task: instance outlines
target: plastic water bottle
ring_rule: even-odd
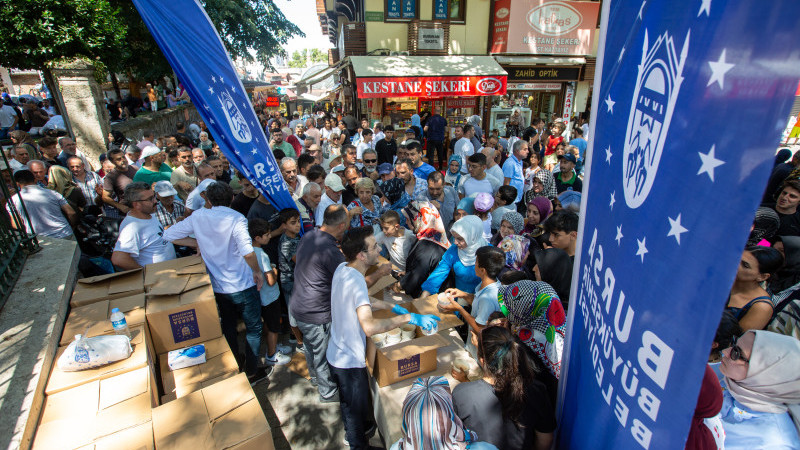
[[[115,334],[127,336],[130,340],[131,336],[124,313],[120,312],[118,308],[113,308],[111,313],[110,320],[112,324]]]

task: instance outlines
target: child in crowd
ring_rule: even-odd
[[[491,240],[492,236],[492,213],[490,212],[494,203],[494,197],[490,194],[483,192],[481,192],[476,195],[474,202],[475,215],[480,218],[483,223],[484,230],[483,231],[483,237],[487,242]]]
[[[272,264],[268,255],[263,249],[269,243],[271,228],[270,223],[263,219],[256,218],[249,220],[248,229],[260,269],[264,272],[265,283],[259,292],[261,299],[261,315],[263,320],[267,338],[267,352],[265,356],[264,365],[270,366],[287,364],[292,359],[282,352],[287,352],[291,350],[284,345],[278,352],[278,333],[280,329],[280,320],[281,314],[280,305],[277,300],[280,294],[278,283],[278,274],[276,266]]]
[[[477,353],[478,337],[487,324],[490,314],[496,311],[500,311],[498,300],[498,291],[501,285],[497,280],[498,275],[505,265],[505,255],[499,248],[490,246],[483,246],[476,251],[475,273],[481,281],[476,288],[476,294],[470,294],[455,288],[447,289],[446,292],[451,298],[449,306],[437,306],[443,312],[451,312],[458,311],[465,322],[469,325],[470,331],[466,344],[467,351],[477,360]],[[470,315],[455,299],[462,298],[472,306]]]
[[[280,236],[279,253],[280,283],[288,307],[291,301],[293,291],[294,277],[294,270],[296,262],[296,254],[300,239],[299,233],[302,223],[298,209],[288,208],[280,211],[279,216],[280,220],[283,225],[284,233]],[[295,320],[289,312],[289,322],[295,343],[290,337],[290,343],[296,344],[299,351],[303,350],[302,334],[297,326]]]
[[[494,197],[494,208],[492,211],[492,229],[495,233],[500,227],[500,222],[503,216],[508,212],[517,211],[517,205],[514,203],[517,195],[517,190],[515,187],[508,185],[504,185],[499,188]]]
[[[574,261],[576,243],[579,219],[578,215],[574,212],[563,210],[558,210],[544,222],[544,228],[550,235],[549,240],[552,247],[564,250],[570,257]]]
[[[416,235],[410,230],[401,226],[399,213],[393,210],[388,210],[380,218],[381,233],[376,234],[376,241],[380,247],[385,247],[391,262],[400,272],[405,272],[406,268],[406,260],[409,253],[416,241]]]
[[[552,172],[558,161],[557,155],[556,154],[557,146],[564,141],[563,133],[566,127],[562,122],[555,122],[551,128],[551,134],[548,138],[545,151],[544,163],[545,169]]]

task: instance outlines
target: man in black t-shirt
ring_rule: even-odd
[[[778,236],[800,236],[800,212],[798,212],[798,205],[800,205],[800,180],[792,179],[784,182],[776,203],[774,207],[780,219],[780,226],[776,234]]]
[[[375,147],[378,158],[378,165],[385,163],[393,164],[397,151],[397,144],[394,138],[394,127],[391,125],[387,125],[384,129],[385,137],[376,143]]]

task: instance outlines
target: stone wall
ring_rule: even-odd
[[[200,121],[201,118],[193,104],[186,104],[144,115],[140,115],[123,122],[112,124],[110,129],[122,132],[130,141],[138,142],[142,140],[142,132],[146,129],[150,129],[154,131],[156,137],[175,133],[177,122],[183,122],[188,126],[192,122]]]

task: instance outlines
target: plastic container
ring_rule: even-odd
[[[396,328],[387,332],[385,339],[384,346],[388,346],[396,344],[401,342],[402,338],[401,333],[401,328]]]
[[[432,328],[428,329],[427,329],[420,327],[424,335],[432,335],[437,333],[438,331],[438,323],[435,323]]]
[[[416,326],[414,325],[406,324],[401,327],[401,331],[402,339],[405,341],[410,340],[416,337],[415,330],[416,332]]]
[[[438,304],[441,306],[445,307],[450,305],[450,302],[451,296],[446,293],[442,292],[437,295]]]
[[[131,336],[124,313],[120,312],[118,308],[113,308],[111,313],[110,320],[112,324],[114,331],[116,335],[123,335],[129,338],[130,340]]]

